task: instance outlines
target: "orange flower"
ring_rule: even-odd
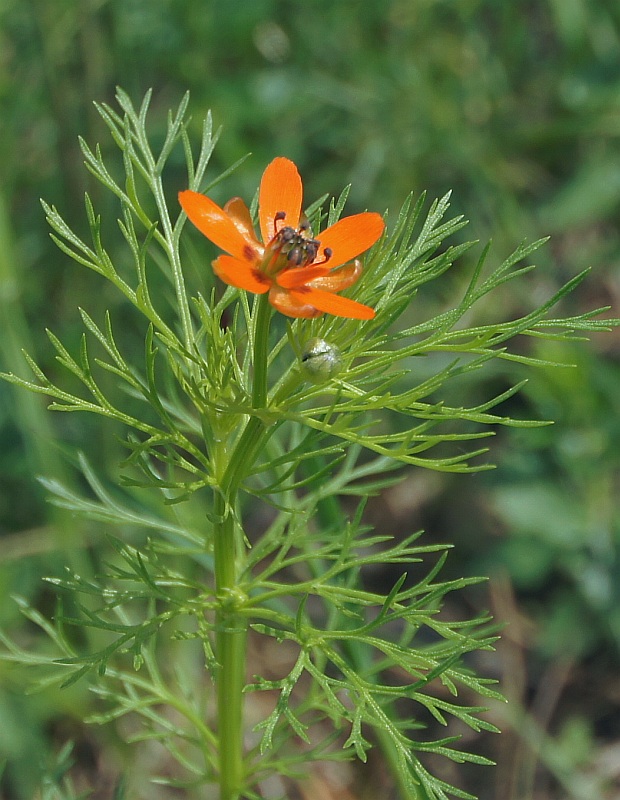
[[[371,319],[376,314],[372,308],[336,294],[355,283],[362,271],[361,261],[353,259],[373,245],[383,232],[384,222],[379,214],[366,212],[342,219],[322,232],[319,239],[313,238],[302,212],[302,182],[296,167],[290,160],[280,157],[272,161],[263,173],[259,194],[259,218],[262,242],[256,237],[248,208],[241,198],[233,198],[221,208],[205,195],[187,190],[179,193],[180,204],[190,220],[201,232],[229,255],[220,255],[213,263],[214,272],[227,284],[258,294],[269,293],[269,303],[286,316],[312,318],[324,313],[355,319]]]

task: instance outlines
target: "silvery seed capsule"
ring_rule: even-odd
[[[317,384],[325,382],[337,375],[342,366],[342,357],[338,347],[320,338],[313,338],[307,342],[303,350],[301,358],[302,369],[308,379]]]

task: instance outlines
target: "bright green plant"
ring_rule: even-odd
[[[40,686],[69,685],[87,675],[102,705],[91,721],[105,723],[130,713],[143,720],[143,737],[159,741],[178,764],[178,774],[165,780],[204,796],[217,783],[221,800],[255,800],[269,774],[302,775],[310,759],[366,758],[371,745],[383,749],[403,797],[421,800],[471,796],[431,774],[424,762],[428,752],[485,765],[486,758],[462,751],[453,735],[434,741],[419,731],[432,719],[443,725],[453,716],[475,730],[493,730],[476,698],[499,698],[492,680],[475,676],[466,660],[471,651],[491,648],[495,637],[487,617],[453,621],[441,616],[445,595],[477,581],[439,579],[449,545],[423,543],[420,532],[371,531],[362,519],[367,497],[400,479],[399,465],[462,473],[485,468],[478,443],[496,425],[530,427],[544,423],[506,418],[495,409],[519,390],[520,384],[472,408],[442,402],[442,387],[498,358],[527,366],[547,363],[506,346],[515,336],[574,339],[611,323],[594,319],[601,309],[568,318],[553,318],[550,311],[585,275],[579,275],[539,308],[518,319],[468,326],[472,307],[496,289],[533,269],[522,262],[542,243],[524,244],[495,269],[487,269],[485,248],[457,305],[429,320],[417,306],[413,326],[398,322],[422,285],[444,274],[472,245],[443,243],[466,224],[461,218],[446,220],[449,195],[430,205],[410,198],[366,258],[353,303],[345,300],[342,307],[376,309],[364,319],[327,315],[289,320],[274,314],[267,292],[252,299],[234,287],[188,295],[185,214],[168,204],[165,166],[171,154],[184,153],[189,189],[208,193],[226,174],[206,183],[205,174],[218,136],[207,117],[196,162],[184,124],[187,97],[169,121],[167,136],[156,153],[147,136],[148,95],[138,111],[120,90],[121,115],[107,105],[98,108],[123,156],[125,177],[118,182],[95,149],[81,143],[89,171],[118,198],[128,258],[115,265],[105,246],[100,219],[88,196],[85,205],[93,242],[79,239],[54,207],[43,204],[57,245],[77,262],[111,283],[146,318],[144,359],[140,367],[128,358],[110,313],[80,311],[86,330],[76,356],[49,332],[58,360],[82,386],[82,393],[56,385],[27,355],[35,381],[4,374],[10,382],[51,397],[54,411],[88,411],[126,426],[128,455],[121,480],[163,498],[159,511],[141,509],[107,489],[85,457],[79,462],[93,495],[84,498],[55,480],[45,483],[57,505],[121,529],[142,528],[149,534],[142,546],[111,538],[118,558],[94,579],[71,573],[49,580],[70,597],[76,616],[59,612],[55,625],[24,603],[22,612],[49,636],[55,649],[38,656],[4,637],[4,658],[40,669]],[[256,675],[250,659],[256,642],[287,654],[288,666],[278,677]],[[348,192],[326,206],[324,197],[305,210],[317,238],[341,217]],[[245,729],[245,697],[266,692],[272,704],[252,732]],[[368,569],[388,565],[402,572],[386,595],[366,586]],[[85,652],[68,635],[69,625],[90,631]],[[104,391],[101,375],[111,372],[122,392]],[[169,289],[152,291],[157,268],[169,279]],[[206,510],[200,524],[182,509]],[[266,508],[266,519],[258,523],[258,505]],[[339,499],[354,498],[345,511]],[[194,677],[199,662],[205,679]]]

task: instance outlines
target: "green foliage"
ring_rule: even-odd
[[[72,755],[73,743],[68,743],[61,748],[54,762],[47,770],[47,774],[42,784],[41,791],[41,800],[81,800],[88,797],[88,793],[77,793],[69,776],[69,772],[74,763],[74,759]]]
[[[412,733],[428,711],[444,726],[451,715],[477,730],[494,728],[477,716],[482,709],[435,696],[439,684],[456,699],[463,693],[499,698],[488,680],[479,679],[459,663],[464,653],[493,645],[487,619],[447,623],[438,618],[444,596],[472,581],[437,581],[447,551],[444,545],[420,546],[418,533],[389,546],[390,536],[369,534],[357,520],[349,523],[344,534],[339,530],[326,530],[324,543],[307,528],[312,507],[325,493],[317,491],[296,514],[281,514],[258,545],[230,602],[261,636],[295,643],[298,653],[289,673],[280,680],[257,679],[246,691],[268,691],[277,698],[273,712],[257,727],[263,733],[248,766],[250,784],[274,770],[288,774],[310,759],[356,755],[366,760],[368,727],[379,729],[397,754],[403,774],[410,776],[411,792],[420,781],[432,797],[444,797],[449,788],[429,775],[417,755],[437,751],[458,761],[485,763],[485,759],[453,749],[454,738],[434,742],[414,740]],[[209,668],[218,671],[209,642],[216,626],[212,616],[219,599],[203,585],[187,580],[186,572],[165,566],[170,548],[154,540],[144,553],[116,542],[120,563],[95,582],[72,575],[52,582],[75,596],[86,596],[88,605],[75,601],[82,614],[78,620],[59,613],[55,629],[39,613],[23,606],[25,615],[54,639],[55,650],[43,656],[25,652],[6,639],[4,658],[39,668],[39,689],[58,683],[68,686],[93,669],[102,678],[92,688],[105,702],[105,711],[95,714],[90,721],[104,724],[132,712],[143,720],[144,732],[136,737],[158,740],[188,773],[187,786],[214,780],[217,774],[217,738],[197,710],[192,679],[182,669],[164,670],[158,660],[158,637],[165,631],[180,643],[175,649],[200,641]],[[359,588],[365,568],[377,564],[413,565],[436,553],[441,557],[420,581],[405,586],[405,573],[385,597]],[[105,633],[107,643],[98,651],[79,655],[62,629],[77,624]],[[344,753],[332,750],[333,734],[316,738],[326,719],[332,728],[345,734]],[[282,752],[283,740],[297,736],[309,746]],[[412,719],[398,720],[394,707],[405,701]],[[299,686],[305,673],[315,681],[310,693]],[[396,684],[388,676],[395,668],[402,674]],[[256,571],[254,562],[270,565]],[[172,709],[178,717],[173,723],[169,716]]]
[[[169,520],[138,514],[109,494],[84,458],[80,465],[97,499],[84,499],[58,481],[45,482],[59,506],[97,520],[158,531],[143,550],[112,540],[118,557],[101,577],[68,576],[49,580],[69,595],[76,614],[57,614],[57,629],[22,602],[24,613],[53,639],[56,653],[33,656],[4,637],[5,659],[42,668],[41,686],[70,685],[88,673],[97,676],[94,686],[106,709],[92,718],[103,723],[132,712],[142,718],[146,737],[158,740],[189,776],[177,785],[192,786],[220,779],[223,797],[254,796],[252,786],[269,771],[289,773],[311,758],[354,756],[365,761],[374,730],[407,797],[440,800],[471,795],[432,776],[424,764],[425,754],[440,754],[459,762],[490,763],[454,746],[458,736],[429,740],[414,733],[430,719],[447,726],[450,716],[477,731],[494,729],[466,697],[499,698],[489,680],[476,677],[466,664],[469,652],[491,648],[494,638],[487,617],[447,622],[440,615],[445,596],[472,583],[472,579],[438,580],[447,547],[418,544],[419,534],[374,534],[362,523],[363,500],[350,520],[327,509],[340,495],[367,496],[396,480],[390,471],[399,463],[461,473],[487,467],[473,461],[485,451],[470,444],[489,434],[488,426],[536,427],[543,424],[496,413],[495,408],[518,392],[521,383],[473,407],[453,407],[441,400],[446,384],[476,372],[493,360],[548,367],[553,361],[506,349],[516,336],[569,341],[616,323],[594,319],[604,308],[568,317],[551,317],[551,310],[584,276],[571,280],[538,308],[512,320],[469,326],[466,318],[474,305],[533,268],[523,262],[542,242],[521,246],[497,268],[486,269],[486,248],[455,307],[408,327],[395,324],[423,285],[445,273],[472,245],[443,243],[465,225],[461,218],[447,219],[448,195],[424,210],[425,198],[406,202],[391,230],[368,255],[357,297],[378,310],[375,320],[296,320],[268,344],[268,306],[229,289],[219,298],[189,300],[179,244],[184,218],[170,213],[165,197],[163,170],[177,145],[183,149],[190,187],[200,188],[216,139],[208,116],[195,167],[184,121],[187,97],[169,121],[166,138],[156,154],[147,139],[148,94],[138,112],[119,90],[122,117],[106,105],[98,108],[123,156],[126,180],[114,180],[99,151],[81,144],[90,171],[120,202],[119,225],[129,248],[132,277],[121,275],[104,246],[101,221],[87,195],[86,208],[92,244],[75,235],[55,208],[44,206],[58,246],[78,263],[109,281],[146,318],[144,360],[140,370],[124,355],[108,311],[101,326],[85,311],[80,312],[86,330],[76,357],[50,332],[58,362],[77,380],[77,390],[62,389],[27,356],[36,381],[5,373],[11,383],[51,397],[53,410],[91,412],[128,428],[125,484],[158,490],[169,505],[189,500],[198,490],[214,490],[209,521],[199,533]],[[222,698],[214,731],[188,677],[163,669],[159,655],[160,640],[196,644]],[[277,680],[260,677],[245,687],[242,641],[247,632],[295,649],[288,673]],[[261,737],[238,774],[234,709],[239,691],[271,693],[275,707],[257,727]],[[343,356],[340,369],[324,384],[308,383],[299,358],[310,336],[335,345]],[[426,573],[412,581],[404,571],[386,595],[363,588],[368,567],[416,564],[424,559]],[[258,538],[246,527],[239,489],[268,501],[276,509],[272,523]],[[323,213],[321,202],[307,210],[316,230],[341,216],[347,191]],[[169,309],[160,308],[149,278],[156,265],[166,273],[172,290]],[[96,646],[82,653],[65,633],[67,625],[86,628]],[[98,375],[113,375],[123,392],[105,390]],[[388,414],[394,421],[388,433],[381,428]],[[282,748],[289,738],[306,745]],[[104,356],[90,356],[94,344]]]
[[[53,384],[69,389],[54,350],[28,341],[47,324],[71,354],[79,353],[76,301],[106,330],[101,308],[109,307],[124,359],[135,366],[140,360],[140,334],[124,298],[73,265],[50,242],[37,198],[52,198],[86,243],[89,229],[80,224],[84,187],[77,133],[110,154],[103,123],[92,107],[92,97],[108,98],[118,82],[140,98],[149,86],[157,86],[149,118],[153,142],[165,140],[167,103],[191,88],[193,108],[210,108],[227,129],[210,168],[216,172],[251,150],[255,157],[229,179],[217,199],[236,194],[251,196],[263,166],[277,152],[296,158],[311,195],[352,181],[351,207],[396,208],[411,186],[428,186],[431,198],[454,186],[453,206],[471,216],[470,237],[494,237],[493,253],[507,254],[521,238],[553,233],[553,244],[538,253],[542,268],[500,295],[481,300],[466,324],[497,314],[516,318],[589,263],[596,271],[569,307],[606,303],[616,294],[618,170],[619,7],[605,0],[502,4],[487,0],[411,4],[405,0],[349,0],[299,5],[269,0],[241,0],[233,6],[196,0],[158,4],[67,1],[60,5],[5,0],[0,11],[0,100],[3,110],[0,138],[0,304],[2,369],[24,377],[20,346],[31,352]],[[541,369],[520,395],[506,401],[497,412],[511,417],[558,420],[552,429],[501,428],[489,445],[503,469],[475,478],[475,487],[494,491],[493,516],[484,520],[489,498],[479,495],[475,532],[468,527],[475,489],[444,477],[441,496],[420,498],[431,528],[451,531],[460,543],[450,560],[451,570],[481,573],[507,571],[540,632],[528,645],[552,661],[566,651],[597,654],[618,642],[618,533],[614,473],[617,468],[617,370],[609,337],[597,337],[579,358],[579,347],[531,350],[532,340],[516,346],[545,360],[577,363],[573,370]],[[119,426],[82,415],[45,415],[41,396],[25,394],[0,385],[0,455],[3,622],[17,624],[9,593],[18,589],[38,604],[39,574],[56,573],[67,557],[80,575],[90,574],[80,561],[105,557],[102,518],[89,526],[46,505],[30,475],[54,476],[76,500],[82,484],[62,463],[58,439],[83,447],[102,479],[110,480],[119,457]],[[112,500],[133,513],[134,522],[118,522],[122,536],[139,537],[139,517],[160,522],[164,533],[189,516],[182,528],[201,538],[201,492],[190,503],[163,510],[142,491],[130,489]],[[51,726],[45,719],[64,712],[66,695],[57,695],[35,721],[19,691],[11,695],[12,739],[1,750],[30,764],[33,747],[42,752]],[[449,405],[474,407],[522,378],[521,367],[496,362],[458,378]],[[121,231],[109,225],[116,197],[95,187],[88,190],[102,218],[107,254],[129,284],[132,264]],[[439,301],[431,285],[402,320],[410,326],[445,306],[446,293],[464,270],[442,281]],[[149,275],[159,315],[172,326],[167,300],[170,284],[157,266]],[[543,509],[545,502],[573,510],[574,523],[564,540]],[[138,401],[131,393],[119,407],[114,373],[97,377],[111,404],[132,414]],[[168,187],[184,186],[184,154],[181,147],[171,153]],[[201,135],[201,112],[189,123],[192,140]],[[89,333],[89,354],[109,358]],[[318,482],[328,483],[328,466],[313,465]],[[430,356],[406,364],[425,375]],[[522,506],[535,489],[538,502],[527,516]],[[269,492],[269,478],[263,488],[248,480],[252,492]],[[209,271],[203,258],[194,260],[202,276]],[[217,377],[210,397],[218,397],[223,379]],[[103,292],[92,305],[93,287]],[[497,516],[505,523],[498,537]]]
[[[483,449],[443,458],[417,456],[447,441],[465,441],[487,436],[488,432],[428,433],[438,425],[456,420],[517,426],[542,424],[493,415],[490,410],[513,395],[518,386],[474,408],[452,408],[432,399],[446,381],[475,370],[493,358],[540,366],[550,362],[505,350],[504,343],[518,335],[565,339],[584,331],[608,330],[613,321],[593,319],[605,308],[566,318],[550,318],[549,311],[584,278],[585,272],[571,280],[540,307],[516,320],[463,328],[459,322],[474,305],[502,285],[529,272],[533,267],[520,265],[542,242],[522,246],[482,279],[488,248],[479,260],[460,304],[434,318],[393,333],[388,331],[422,285],[444,274],[472,245],[440,246],[466,223],[459,217],[444,222],[449,206],[448,195],[432,204],[419,229],[424,203],[423,195],[412,208],[409,200],[398,215],[393,231],[368,258],[360,299],[378,309],[377,317],[360,332],[357,321],[326,318],[310,323],[294,323],[289,334],[294,346],[301,335],[315,334],[338,345],[344,354],[344,366],[332,384],[309,388],[293,358],[275,382],[267,411],[271,422],[291,421],[406,463],[448,470],[470,470],[469,460]],[[6,374],[8,380],[55,398],[53,410],[93,412],[116,420],[148,438],[129,446],[140,456],[146,454],[198,476],[195,482],[175,484],[183,492],[214,482],[210,460],[189,438],[202,428],[219,431],[223,411],[237,420],[252,414],[249,360],[236,364],[236,355],[249,335],[247,354],[254,344],[251,313],[245,305],[245,315],[251,326],[246,334],[243,318],[236,314],[227,336],[221,332],[223,315],[235,295],[231,290],[211,308],[199,297],[201,329],[195,334],[180,264],[179,241],[183,218],[172,221],[164,199],[162,175],[166,160],[177,142],[183,141],[190,186],[200,185],[215,142],[208,116],[196,169],[192,166],[190,146],[182,123],[187,97],[169,123],[168,134],[157,156],[151,150],[145,129],[149,94],[137,113],[124,93],[119,91],[119,102],[126,114],[123,119],[106,106],[99,109],[124,157],[128,190],[121,189],[101,159],[83,144],[89,169],[121,202],[122,218],[118,221],[132,253],[136,275],[132,285],[118,274],[101,241],[100,221],[87,195],[86,208],[93,244],[92,248],[76,236],[55,209],[43,204],[60,248],[78,262],[108,279],[150,322],[143,375],[130,368],[117,346],[108,314],[102,331],[86,312],[81,312],[86,329],[104,348],[110,360],[96,359],[97,365],[119,377],[154,410],[160,428],[124,412],[107,399],[92,372],[86,337],[82,338],[79,359],[73,358],[53,333],[48,333],[60,363],[79,379],[93,399],[85,400],[54,385],[29,358],[37,384]],[[147,260],[156,263],[165,256],[177,300],[175,307],[182,334],[177,336],[153,305],[147,279]],[[395,367],[413,357],[453,353],[457,357],[416,385],[397,391],[409,369]],[[418,421],[401,433],[367,434],[367,414],[388,410]],[[156,368],[159,349],[164,353],[165,386],[173,379],[194,406],[186,409],[157,384]],[[151,194],[158,212],[152,220],[137,197],[144,187]],[[329,222],[334,222],[345,203],[332,204]],[[285,337],[274,345],[272,359],[285,348]],[[195,343],[196,336],[211,352],[203,353]],[[136,183],[137,175],[144,181],[140,190]],[[310,218],[321,219],[320,208]]]

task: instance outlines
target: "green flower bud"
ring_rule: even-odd
[[[307,342],[302,352],[301,361],[302,370],[307,378],[313,383],[318,384],[328,381],[340,372],[342,365],[342,357],[338,347],[320,338],[313,338]]]

